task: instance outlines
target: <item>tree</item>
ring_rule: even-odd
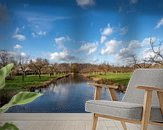
[[[74,63],[72,64],[71,65],[71,72],[75,74],[79,73],[79,68],[78,64]]]
[[[39,78],[41,78],[42,70],[45,66],[49,66],[47,65],[49,64],[47,59],[37,58],[36,61],[32,61],[31,59],[29,67],[35,71],[39,76]]]
[[[27,65],[29,58],[30,57],[25,55],[19,54],[17,56],[18,67],[18,71],[21,71],[22,73],[22,81],[26,80],[25,79],[26,73],[26,68],[29,66]]]
[[[100,71],[105,73],[105,75],[108,71],[110,66],[108,65],[110,64],[102,63],[104,64],[100,64],[98,68],[99,68]]]
[[[142,59],[137,59],[139,58],[135,55],[137,54],[134,54],[130,55],[130,56],[128,60],[129,65],[132,66],[133,66],[134,70],[136,68],[148,68],[152,66],[152,64],[149,60],[144,58]]]
[[[7,65],[9,58],[9,53],[5,50],[1,50],[0,53],[0,61],[2,65],[3,66]]]
[[[153,56],[150,56],[149,61],[150,61],[157,64],[163,65],[163,49],[162,42],[161,42],[157,45],[154,44],[154,40],[153,42],[151,38],[150,40],[150,43],[151,49],[154,54]]]
[[[49,68],[49,72],[50,76],[53,75],[54,75],[54,74],[57,70],[57,68],[58,64],[56,63],[52,64],[51,64],[47,67]]]

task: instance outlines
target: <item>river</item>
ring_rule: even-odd
[[[83,76],[79,75],[70,75],[72,76],[58,80],[57,83],[49,85],[47,88],[41,88],[32,90],[32,91],[37,92],[43,93],[43,96],[40,97],[31,103],[25,105],[19,106],[15,106],[11,108],[6,112],[9,113],[84,113],[85,111],[85,102],[88,100],[92,100],[93,98],[94,88],[89,86],[87,83],[87,81]],[[102,99],[108,99],[108,93],[106,89],[102,89]],[[121,100],[122,96],[123,98],[123,93],[117,92],[118,99]]]

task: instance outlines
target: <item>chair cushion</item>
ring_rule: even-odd
[[[105,115],[116,117],[118,117],[133,120],[141,120],[142,118],[143,105],[141,104],[132,103],[124,102],[115,101],[97,100],[91,100],[86,102],[85,109],[88,112],[90,112]],[[159,122],[163,122],[163,117],[161,113],[160,108],[152,108],[151,115],[151,121]]]

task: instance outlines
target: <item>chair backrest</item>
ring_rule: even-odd
[[[134,71],[129,82],[128,87],[126,93],[123,98],[122,101],[127,102],[143,104],[144,98],[144,90],[137,89],[136,87],[139,86],[143,85],[146,86],[156,87],[163,88],[163,69],[138,69]],[[156,92],[153,94],[152,105],[153,106],[159,106],[158,98]]]

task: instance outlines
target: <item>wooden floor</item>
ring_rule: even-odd
[[[13,113],[7,114],[8,113],[0,115],[0,123],[1,125],[6,122],[11,122],[15,124],[19,127],[20,130],[91,130],[91,114],[81,113],[83,114],[75,113],[57,113],[53,114],[47,113],[39,113],[31,114],[33,113],[25,114],[17,114]],[[120,123],[116,121],[110,120],[108,120],[100,118],[99,123],[98,121],[98,126],[97,130],[123,130],[123,129]],[[133,128],[129,128],[129,130],[133,130]],[[134,126],[137,127],[139,126]]]

